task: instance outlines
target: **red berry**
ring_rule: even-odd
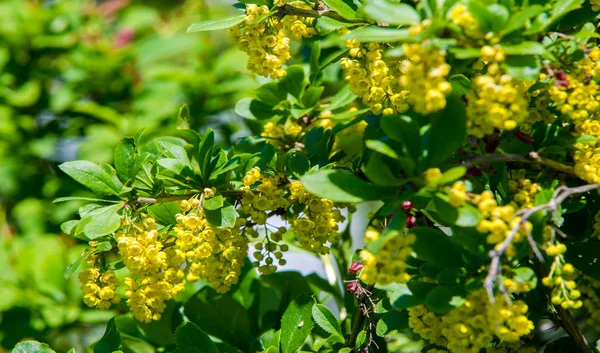
[[[407,218],[405,225],[408,228],[413,228],[415,227],[417,223],[417,219],[415,216],[411,215],[410,214]]]
[[[485,146],[485,151],[488,153],[492,153],[496,150],[499,145],[499,140],[494,140],[490,142],[488,142]]]
[[[356,261],[352,263],[348,270],[349,273],[354,274],[361,270],[363,268],[363,264],[359,261]]]
[[[357,281],[352,281],[347,284],[347,288],[348,292],[352,293],[356,293],[358,291],[359,287],[359,285]]]
[[[413,209],[413,205],[412,201],[408,200],[402,203],[402,207],[405,213],[407,213],[407,214]]]

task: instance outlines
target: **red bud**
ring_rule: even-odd
[[[359,261],[356,261],[352,263],[348,270],[349,273],[354,274],[361,270],[363,268],[363,264]]]

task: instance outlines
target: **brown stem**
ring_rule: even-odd
[[[557,322],[574,341],[579,348],[581,352],[588,353],[594,353],[594,350],[590,346],[573,317],[569,310],[563,308],[559,305],[553,305],[556,311],[556,318],[560,322]],[[542,264],[538,262],[534,262],[534,270],[539,278],[543,278],[547,276],[547,272]],[[552,288],[544,287],[549,299],[551,296]]]
[[[351,348],[353,353],[355,351],[355,347],[357,338],[359,333],[361,332],[361,328],[365,317],[364,311],[362,309],[363,304],[365,304],[369,294],[375,286],[370,284],[358,297],[358,303],[352,329],[351,335],[348,341],[347,347]]]
[[[488,164],[500,162],[508,162],[525,163],[538,164],[563,173],[575,176],[574,169],[573,167],[547,158],[541,157],[536,152],[532,152],[526,155],[512,154],[489,154],[476,157],[464,163],[463,166],[467,168],[482,164]]]

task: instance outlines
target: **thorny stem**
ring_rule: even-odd
[[[366,289],[362,290],[358,297],[358,304],[355,315],[351,335],[349,339],[347,347],[351,348],[354,353],[355,349],[356,342],[358,335],[361,331],[361,328],[366,315],[367,314],[366,310],[367,301],[371,292],[375,285],[369,285]]]
[[[568,335],[573,338],[580,350],[585,353],[593,353],[594,351],[589,345],[586,339],[569,310],[563,308],[559,305],[555,305],[557,324],[561,326]],[[533,268],[538,277],[546,277],[547,273],[544,267],[541,263],[537,262],[533,264]],[[551,289],[546,287],[546,292],[550,298],[551,295]]]
[[[516,212],[515,217],[521,217],[519,221],[511,230],[509,234],[502,243],[489,252],[491,260],[489,272],[484,281],[484,285],[488,294],[490,301],[494,304],[494,281],[499,280],[498,276],[500,269],[500,258],[509,246],[523,224],[525,224],[532,215],[539,211],[555,211],[560,204],[567,198],[573,195],[581,194],[592,190],[600,188],[600,184],[590,184],[572,188],[561,186],[556,189],[553,196],[548,203],[534,207],[520,210]],[[543,257],[532,238],[530,244],[539,260],[543,263]],[[529,233],[528,238],[531,236]]]
[[[563,173],[575,176],[574,170],[572,166],[566,165],[556,161],[539,156],[539,154],[535,152],[531,152],[527,155],[511,154],[488,154],[476,157],[464,163],[463,165],[466,169],[481,164],[488,164],[500,162],[508,162],[529,163],[538,164]]]

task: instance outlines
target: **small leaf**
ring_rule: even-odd
[[[235,223],[237,217],[237,213],[234,206],[225,200],[223,203],[223,207],[213,210],[204,210],[205,215],[208,222],[212,225],[218,228],[224,229],[233,227]]]
[[[416,240],[413,247],[418,259],[425,261],[439,268],[454,267],[461,267],[463,263],[460,252],[456,246],[452,241],[450,237],[440,231],[430,228],[424,228],[420,227],[409,230],[411,231],[409,232],[415,234]]]
[[[183,322],[176,330],[176,339],[177,347],[180,353],[220,353],[208,335],[192,322]]]
[[[343,334],[339,323],[335,316],[328,307],[321,304],[315,304],[312,308],[312,316],[316,324],[328,333],[338,337],[340,342],[343,342]]]
[[[311,294],[302,294],[294,299],[287,308],[281,320],[281,333],[280,337],[282,353],[295,353],[300,346],[302,345],[314,326],[314,323],[311,315],[313,306],[315,301]]]
[[[462,305],[464,302],[464,297],[466,296],[466,292],[462,289],[456,286],[438,285],[428,294],[425,300],[425,304],[428,309],[440,314],[445,314],[456,307]]]
[[[374,151],[378,152],[387,156],[394,159],[400,159],[401,157],[397,154],[395,150],[386,143],[382,141],[376,140],[367,140],[365,143],[366,147]]]
[[[309,170],[311,165],[309,159],[305,155],[296,152],[288,155],[286,159],[286,164],[288,169],[294,174],[299,177],[305,174]]]
[[[344,202],[355,203],[370,200],[379,200],[387,193],[377,187],[362,180],[351,174],[330,170],[321,170],[317,172],[304,175],[301,180],[305,188],[310,192],[318,196],[330,199],[335,202]]]
[[[401,42],[414,41],[414,37],[410,34],[408,29],[385,28],[376,26],[366,26],[350,32],[342,37],[344,39],[354,39],[366,42]]]
[[[203,201],[202,205],[203,209],[213,211],[223,206],[224,202],[224,200],[223,196],[219,194],[213,197],[206,199],[206,197]]]
[[[426,167],[438,165],[445,161],[459,149],[467,140],[467,122],[465,106],[457,95],[453,94],[448,97],[446,110],[431,117],[432,122],[429,131],[429,137],[427,161]]]
[[[376,328],[376,332],[378,336],[383,337],[387,335],[396,331],[401,331],[410,327],[408,323],[409,318],[408,311],[391,310],[382,316],[378,322]]]
[[[122,181],[126,182],[134,177],[133,172],[135,162],[136,154],[136,149],[135,142],[133,138],[128,137],[123,139],[116,147],[114,153],[114,165],[118,176]]]
[[[41,343],[37,341],[29,340],[31,341],[26,341],[20,342],[14,347],[11,353],[55,353],[55,351],[51,349],[49,345],[45,343]]]
[[[79,161],[66,162],[58,166],[61,170],[81,184],[87,187],[91,190],[99,194],[106,195],[119,195],[123,189],[123,185],[120,183],[116,183],[114,179],[103,169],[99,166],[91,162],[79,160]]]
[[[120,227],[121,221],[121,217],[117,212],[124,207],[124,203],[119,203],[121,204],[97,208],[85,214],[77,225],[76,227],[76,231],[82,231],[90,240],[113,233]]]
[[[541,43],[530,41],[525,41],[527,42],[522,42],[518,44],[512,45],[507,45],[501,47],[507,55],[541,55],[545,53],[545,47]]]
[[[369,17],[378,22],[396,26],[415,24],[420,23],[421,20],[419,15],[413,7],[407,4],[395,3],[391,3],[386,0],[367,0],[363,6],[362,9]]]
[[[105,332],[102,338],[95,344],[93,349],[93,353],[112,353],[121,349],[121,335],[118,330],[115,322],[115,318],[111,318],[108,322]]]
[[[336,12],[344,18],[348,20],[357,20],[356,13],[356,7],[353,2],[354,1],[348,0],[322,0],[328,7]]]
[[[188,33],[196,32],[201,31],[208,31],[215,30],[226,29],[244,21],[246,16],[244,14],[235,16],[213,20],[209,20],[197,23],[192,24],[187,30]]]
[[[461,74],[456,74],[452,76],[451,76],[449,80],[452,86],[452,92],[460,96],[462,96],[472,90],[472,85],[469,79],[465,76]]]

